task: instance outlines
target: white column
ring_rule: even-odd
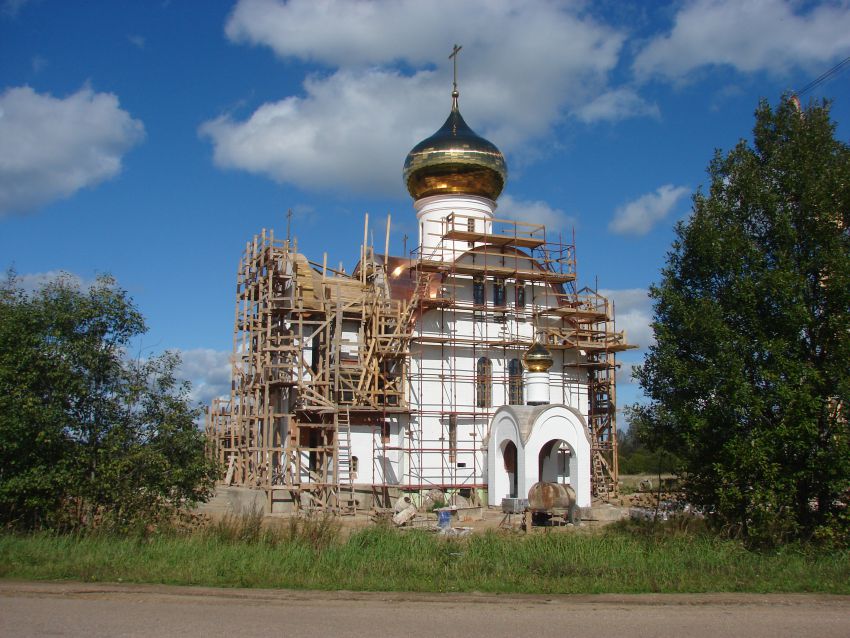
[[[542,372],[525,372],[526,402],[529,405],[541,405],[550,403],[549,374],[547,370]]]

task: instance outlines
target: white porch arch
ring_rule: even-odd
[[[501,409],[494,415],[491,425],[488,446],[488,458],[487,463],[488,477],[488,501],[490,505],[499,505],[503,497],[509,497],[511,492],[511,478],[504,466],[504,454],[505,446],[509,441],[515,445],[517,451],[516,466],[516,474],[517,496],[523,497],[523,477],[525,472],[522,441],[520,435],[515,416],[511,412]]]
[[[551,441],[565,442],[570,450],[569,470],[570,482],[577,495],[577,505],[588,508],[591,504],[591,443],[585,418],[576,409],[560,404],[534,406],[504,406],[498,409],[492,420],[488,444],[488,501],[491,506],[499,505],[502,498],[510,494],[510,478],[502,463],[504,443],[511,441],[517,446],[517,495],[521,498],[526,496],[530,487],[540,479],[540,451]]]

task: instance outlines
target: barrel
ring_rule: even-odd
[[[528,506],[530,510],[539,512],[568,511],[571,507],[575,505],[576,499],[575,492],[571,486],[567,485],[549,482],[536,482],[530,489],[528,495]]]

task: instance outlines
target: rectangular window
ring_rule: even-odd
[[[517,281],[515,291],[516,289],[515,302],[517,308],[525,308],[525,285],[523,281]]]
[[[493,303],[495,307],[504,307],[506,302],[505,287],[505,283],[504,279],[495,279],[493,286]]]
[[[485,306],[485,288],[484,277],[476,276],[473,281],[473,302],[475,306]]]

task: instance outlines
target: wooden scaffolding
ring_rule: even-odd
[[[473,258],[460,260],[461,253],[436,259],[417,251],[404,258],[388,258],[389,220],[384,256],[377,256],[364,237],[358,266],[352,275],[309,260],[288,240],[281,240],[265,230],[247,244],[240,261],[237,281],[230,399],[214,401],[206,416],[210,452],[227,468],[226,483],[265,489],[270,510],[275,499],[290,500],[299,508],[344,513],[354,511],[354,472],[365,479],[370,472],[352,467],[351,424],[372,426],[373,460],[397,451],[405,457],[405,478],[390,481],[383,467],[372,467],[371,488],[377,505],[389,505],[389,490],[476,490],[486,488],[484,467],[475,467],[459,481],[455,459],[465,452],[480,465],[493,408],[457,405],[455,388],[475,381],[471,374],[444,367],[462,350],[466,355],[497,351],[505,358],[520,358],[534,339],[515,326],[533,321],[536,337],[552,350],[562,350],[564,395],[572,384],[586,394],[592,450],[592,489],[595,497],[610,498],[617,490],[615,370],[617,352],[630,348],[622,332],[615,331],[612,304],[594,290],[575,288],[575,246],[547,240],[544,226],[496,219],[488,233],[473,231],[468,218],[452,214],[444,221],[440,240]],[[530,303],[498,305],[472,302],[455,293],[472,279],[502,286],[531,284]],[[433,334],[419,328],[417,322],[429,310],[443,317],[475,317],[475,335]],[[441,349],[440,370],[411,373],[411,362],[435,345]],[[436,375],[445,390],[438,404],[421,402],[427,375]],[[427,440],[422,424],[427,417],[438,417],[445,427],[441,436]],[[408,425],[398,446],[390,447],[389,423],[403,418]],[[450,432],[460,419],[473,425],[471,440],[461,441]],[[546,287],[546,306],[535,302],[534,287]],[[425,464],[436,452],[442,460],[438,469]],[[490,333],[491,325],[514,326]]]
[[[297,508],[325,510],[342,513],[355,508],[350,451],[351,422],[381,424],[389,414],[406,412],[405,372],[412,303],[390,299],[386,278],[371,249],[363,249],[359,272],[352,276],[306,259],[289,241],[276,239],[271,231],[264,231],[245,248],[239,264],[233,350],[231,399],[214,401],[206,417],[211,452],[227,469],[226,482],[265,489],[270,506],[274,498],[291,499]]]

